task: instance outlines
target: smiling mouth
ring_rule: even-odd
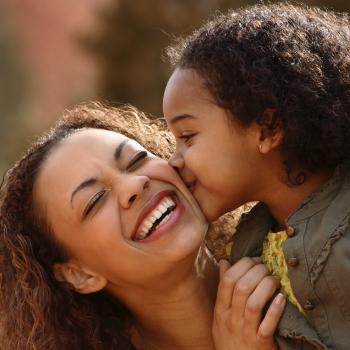
[[[137,229],[136,233],[133,238],[133,240],[138,241],[144,240],[148,237],[159,227],[168,221],[172,213],[176,209],[176,204],[174,200],[170,194],[163,197],[159,202],[143,219]]]

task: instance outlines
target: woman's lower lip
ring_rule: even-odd
[[[161,224],[155,229],[145,238],[141,240],[136,241],[139,242],[150,242],[157,239],[165,233],[167,233],[171,228],[180,218],[185,209],[184,207],[178,199],[175,200],[176,205],[175,209],[170,213],[170,217],[169,218],[165,223]]]

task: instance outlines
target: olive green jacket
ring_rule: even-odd
[[[304,310],[305,316],[298,311],[295,306],[288,302],[285,311],[279,324],[276,338],[280,348],[284,350],[299,349],[307,350],[321,349],[350,350],[350,166],[342,165],[336,171],[332,178],[316,192],[310,195],[286,220],[288,239],[284,242],[283,250],[288,268],[288,273],[292,288],[296,298]],[[233,248],[231,254],[231,262],[234,263],[244,256],[260,256],[262,251],[262,244],[265,236],[275,222],[264,203],[259,203],[248,213],[243,216],[233,237]]]

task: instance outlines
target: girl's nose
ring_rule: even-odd
[[[184,168],[184,161],[182,156],[179,152],[175,151],[173,155],[171,156],[169,160],[169,164],[176,170],[178,171]]]
[[[149,186],[150,180],[148,176],[131,174],[125,176],[124,181],[121,182],[120,187],[120,203],[122,207],[126,209],[130,208],[135,201],[140,197]]]

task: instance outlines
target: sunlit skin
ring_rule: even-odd
[[[57,238],[67,248],[70,255],[69,262],[56,266],[56,274],[69,281],[79,292],[86,293],[104,288],[124,302],[137,317],[139,329],[149,335],[153,342],[160,344],[170,339],[177,339],[177,346],[185,344],[189,341],[204,345],[199,348],[208,349],[212,346],[210,332],[212,317],[213,297],[205,286],[204,280],[196,275],[193,268],[194,261],[207,229],[207,224],[195,201],[174,170],[164,161],[147,152],[138,144],[122,135],[107,130],[87,129],[71,135],[54,149],[42,167],[35,187],[34,198],[39,208],[43,209]],[[180,216],[156,239],[149,241],[134,241],[132,237],[135,225],[143,209],[153,197],[165,190],[172,190],[183,210]],[[85,218],[83,214],[88,204],[100,191],[106,191]],[[124,142],[124,146],[117,160],[115,154],[117,148]],[[204,320],[200,323],[194,322],[192,318]],[[163,334],[163,339],[156,339],[158,334]],[[192,334],[202,334],[198,339]],[[96,180],[86,182],[89,178]],[[90,184],[84,187],[82,183]]]
[[[330,177],[331,173],[319,174],[309,174],[306,182],[302,186],[292,187],[287,185],[283,165],[284,158],[280,150],[280,144],[283,136],[280,129],[273,134],[265,133],[261,126],[254,122],[247,126],[242,126],[225,110],[219,106],[207,88],[204,79],[192,69],[178,69],[174,71],[167,84],[164,95],[163,104],[164,115],[170,129],[176,138],[176,150],[170,160],[170,164],[177,170],[197,200],[202,210],[209,221],[215,220],[221,215],[241,205],[251,201],[261,201],[267,204],[271,212],[281,227],[285,226],[285,220],[304,198],[316,189]],[[267,117],[274,110],[266,110]]]

